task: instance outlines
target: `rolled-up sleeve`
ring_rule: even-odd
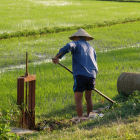
[[[69,42],[71,43],[67,43],[64,47],[60,49],[58,54],[56,55],[59,55],[60,60],[66,53],[67,53],[74,50],[76,46],[75,42]]]

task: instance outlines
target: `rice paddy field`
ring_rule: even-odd
[[[84,25],[85,24],[89,25],[116,21],[117,22],[122,22],[126,20],[132,20],[132,19],[136,20],[140,18],[139,3],[123,2],[108,1],[80,0],[51,0],[53,1],[47,0],[5,0],[1,0],[0,11],[1,18],[0,25],[0,32],[1,34],[5,32],[11,32],[27,30],[33,30],[33,29],[37,30],[45,27],[49,28],[53,27],[57,27],[59,28],[62,26],[67,27]]]
[[[83,0],[11,0],[1,0],[0,3],[0,116],[2,119],[2,112],[10,111],[11,118],[16,118],[14,115],[17,109],[16,103],[17,101],[17,78],[25,74],[25,53],[28,52],[29,56],[29,74],[36,74],[36,123],[47,119],[52,120],[62,120],[67,121],[76,115],[73,88],[73,76],[67,71],[58,65],[56,65],[51,62],[51,58],[58,52],[60,48],[70,41],[68,37],[78,30],[81,26],[96,39],[89,43],[95,48],[97,55],[97,61],[99,70],[96,81],[96,88],[103,92],[106,95],[120,103],[112,109],[106,113],[104,117],[94,120],[86,122],[63,129],[52,131],[54,132],[43,131],[30,135],[24,135],[17,138],[18,139],[45,139],[84,140],[88,139],[103,140],[140,140],[140,110],[139,93],[134,97],[128,98],[128,100],[124,103],[119,100],[117,89],[117,79],[122,72],[140,72],[140,1],[105,1]],[[103,98],[93,91],[92,99],[94,105],[94,109],[108,105],[108,101]],[[71,54],[67,54],[60,62],[72,70],[72,65]],[[85,100],[83,98],[84,112],[86,112]],[[10,127],[16,126],[16,124],[11,123]]]

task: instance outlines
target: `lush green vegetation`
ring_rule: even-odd
[[[74,126],[68,129],[63,130],[55,131],[52,133],[47,133],[47,135],[41,135],[37,137],[37,135],[32,135],[32,138],[35,139],[56,139],[60,140],[59,139],[65,140],[66,139],[71,140],[76,139],[80,140],[84,139],[99,140],[104,140],[104,139],[108,140],[112,140],[117,139],[122,140],[126,139],[127,140],[139,140],[140,136],[140,131],[139,127],[140,121],[139,117],[140,109],[139,110],[140,104],[140,92],[136,92],[131,95],[132,96],[127,97],[120,95],[117,96],[116,99],[119,103],[118,105],[114,106],[113,107],[113,108],[108,111],[104,112],[106,114],[105,115],[102,119],[100,118],[94,119],[96,120],[91,120],[87,122]]]
[[[110,123],[105,125],[99,124],[98,126],[94,126],[90,128],[91,127],[85,128],[78,128],[77,126],[70,128],[72,129],[68,129],[61,131],[63,130],[56,132],[56,131],[52,133],[48,133],[44,135],[39,135],[41,136],[35,137],[38,135],[31,135],[33,136],[29,138],[34,139],[45,140],[47,139],[52,140],[56,139],[57,140],[63,140],[68,139],[66,140],[71,140],[75,139],[80,140],[86,139],[91,140],[115,140],[113,139],[120,140],[125,140],[123,139],[130,140],[138,140],[140,139],[139,126],[140,122],[139,115],[136,119],[136,117],[130,118],[126,121],[124,122],[120,119],[117,120],[117,122],[110,122]]]
[[[29,55],[29,73],[37,75],[36,88],[36,123],[45,119],[56,120],[62,120],[67,121],[74,116],[76,116],[73,91],[73,78],[71,74],[59,66],[51,63],[48,63],[54,55],[58,52],[59,48],[63,46],[69,41],[68,37],[74,33],[79,27],[84,27],[95,39],[89,43],[94,46],[97,53],[97,58],[99,70],[98,76],[96,80],[96,88],[98,89],[111,98],[117,101],[119,104],[106,112],[104,117],[82,123],[63,130],[57,130],[49,133],[47,132],[39,133],[28,136],[23,136],[32,139],[93,139],[100,140],[105,139],[109,140],[116,139],[122,140],[125,138],[126,140],[133,139],[140,140],[140,121],[139,117],[140,109],[140,99],[139,92],[136,92],[131,96],[127,98],[118,94],[116,86],[118,76],[123,72],[140,72],[140,38],[140,21],[136,21],[140,19],[140,2],[116,2],[117,0],[110,1],[78,0],[59,0],[56,4],[56,0],[12,0],[1,0],[0,9],[0,14],[1,18],[0,23],[0,98],[0,134],[8,138],[11,135],[7,133],[10,126],[14,126],[18,115],[17,106],[16,108],[17,77],[25,74],[25,69],[13,69],[9,66],[19,66],[25,63],[25,52],[28,51]],[[95,109],[101,106],[105,106],[109,102],[94,92],[92,97]],[[62,63],[71,69],[71,54],[67,54]],[[86,112],[85,101],[83,98],[84,110]],[[40,64],[31,63],[34,62],[44,62]]]
[[[4,67],[8,65],[19,64],[24,63],[25,61],[25,52],[28,51],[29,53],[29,61],[43,60],[52,58],[57,52],[59,48],[63,46],[68,42],[71,41],[67,38],[74,33],[75,29],[74,31],[65,32],[49,34],[49,35],[30,37],[13,38],[6,40],[0,40],[0,53],[1,51],[0,58],[0,67]],[[140,25],[139,27],[140,22],[133,22],[135,23],[120,24],[109,27],[105,27],[89,29],[87,31],[93,36],[94,36],[95,40],[90,42],[94,47],[97,52],[101,51],[105,51],[111,49],[121,48],[126,47],[137,47],[140,45],[139,42]]]
[[[90,25],[86,27],[102,26],[118,23],[123,23],[125,22],[139,20],[140,18],[140,13],[139,9],[140,5],[139,3],[121,2],[122,3],[110,1],[85,1],[75,0],[77,1],[71,0],[65,0],[56,2],[56,0],[51,1],[47,0],[46,1],[40,0],[41,1],[33,0],[13,0],[11,3],[11,0],[1,0],[0,11],[1,20],[0,21],[0,38],[4,38],[15,36],[24,36],[37,34],[41,34],[51,32],[56,32],[66,30],[70,30],[74,28],[84,27],[83,26],[88,25]]]
[[[36,73],[37,77],[36,96],[36,114],[39,118],[46,117],[54,117],[71,118],[74,114],[75,116],[75,111],[73,107],[74,103],[72,87],[73,86],[73,82],[72,75],[60,67],[56,65],[49,63],[48,64],[44,64],[34,67],[30,66],[30,73]],[[110,97],[114,97],[118,94],[117,93],[116,87],[117,79],[121,72],[125,71],[132,72],[139,71],[139,68],[140,64],[138,63],[140,58],[140,56],[136,53],[140,51],[140,48],[130,48],[128,49],[111,51],[106,53],[100,53],[102,52],[97,53],[98,58],[99,72],[98,77],[96,81],[96,88],[101,90],[104,93]],[[1,82],[0,88],[1,90],[0,99],[1,97],[2,101],[0,104],[1,108],[8,108],[10,103],[11,104],[15,104],[16,100],[16,81],[17,77],[24,74],[26,70],[15,70],[15,71],[3,73],[0,78]],[[104,102],[102,98],[96,94],[94,94],[93,98],[93,102],[95,103],[100,102]],[[71,60],[69,59],[64,62],[62,62],[66,65],[70,68],[71,68]],[[7,104],[3,104],[5,103],[3,102],[9,103]]]

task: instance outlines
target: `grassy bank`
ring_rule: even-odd
[[[101,125],[91,128],[86,129],[82,128],[80,129],[76,127],[78,126],[71,128],[73,129],[62,130],[58,132],[58,131],[51,133],[44,134],[36,136],[28,137],[29,138],[32,140],[32,139],[47,140],[55,140],[53,139],[63,140],[68,139],[66,140],[71,140],[75,139],[80,140],[86,139],[91,140],[127,140],[139,140],[140,138],[140,132],[139,134],[140,127],[139,129],[140,121],[139,116],[137,117],[133,117],[128,120],[129,121],[123,122],[121,119],[114,123],[107,124],[105,125]]]

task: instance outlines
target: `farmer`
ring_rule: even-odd
[[[93,107],[91,95],[92,93],[93,88],[94,90],[95,81],[98,70],[96,59],[96,53],[93,47],[91,47],[89,43],[87,41],[93,40],[93,36],[92,38],[84,29],[79,29],[77,32],[70,37],[69,37],[72,41],[59,50],[59,52],[52,60],[55,64],[59,63],[59,59],[60,59],[67,53],[71,51],[72,55],[72,65],[74,81],[74,85],[73,88],[75,97],[76,109],[78,117],[82,117],[83,112],[82,105],[82,101],[83,93],[85,90],[85,97],[87,105],[87,116],[89,116],[89,113],[92,112]]]

